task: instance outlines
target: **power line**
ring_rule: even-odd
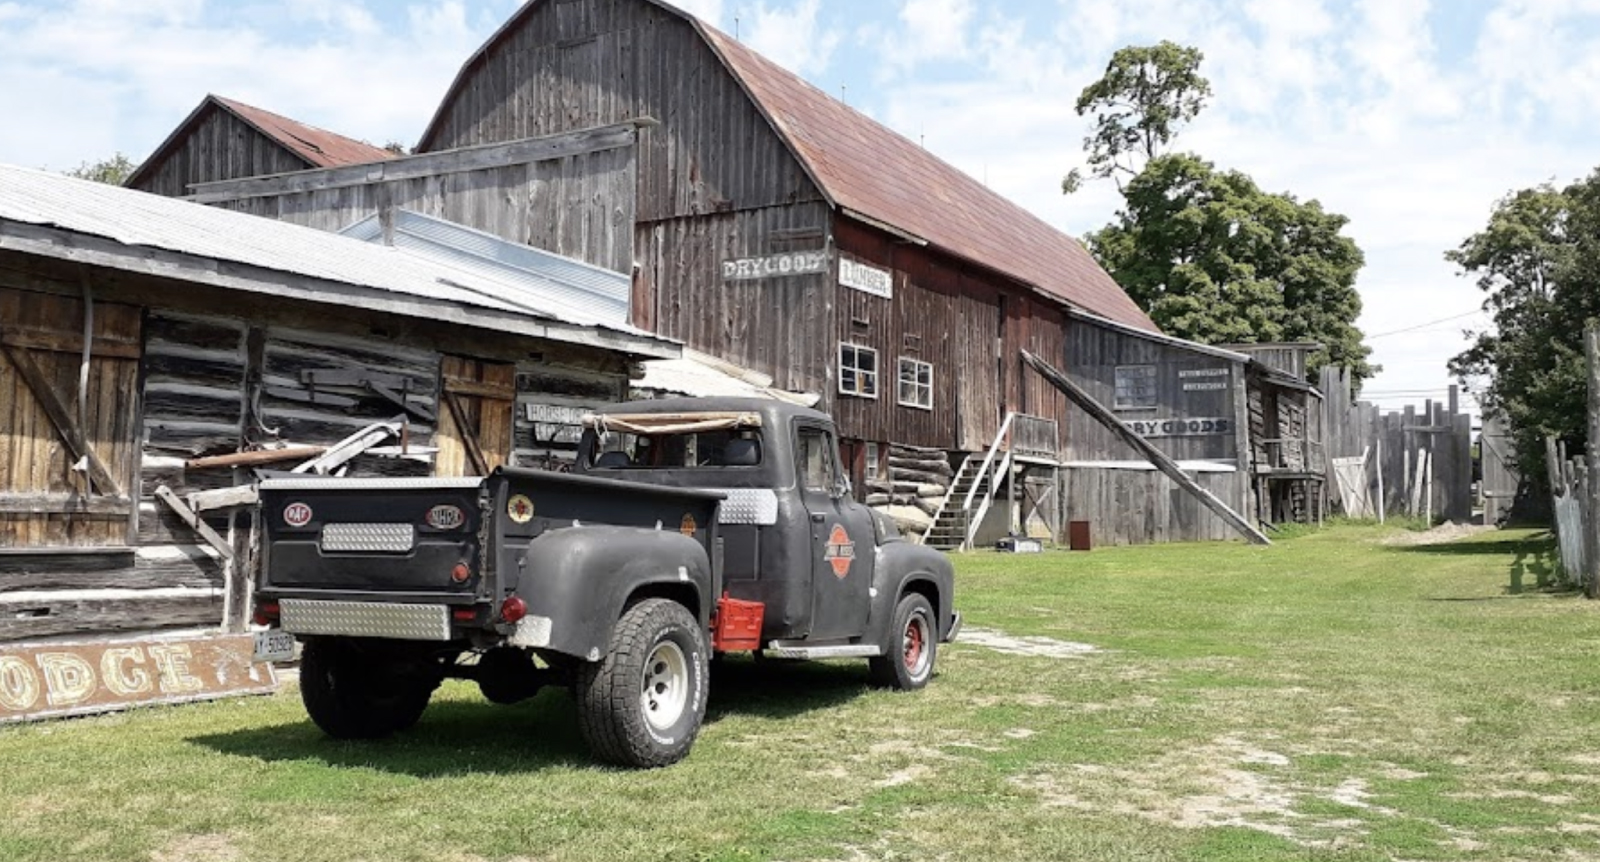
[[[1440,324],[1462,319],[1484,313],[1481,309],[1476,310],[1431,321],[1405,328],[1366,336],[1368,340],[1417,331]]]

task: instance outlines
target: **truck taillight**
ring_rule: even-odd
[[[525,601],[515,595],[506,599],[502,604],[500,610],[500,617],[504,623],[516,623],[525,617],[527,613],[527,607]]]
[[[280,607],[278,602],[263,602],[256,607],[252,620],[258,625],[267,626],[271,625],[277,621],[280,615]]]
[[[451,577],[454,582],[459,584],[468,582],[472,575],[471,569],[463,561],[455,565],[451,572]]]

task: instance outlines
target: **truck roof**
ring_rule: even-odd
[[[679,398],[633,401],[606,405],[593,411],[596,415],[625,414],[722,412],[747,412],[760,414],[764,425],[771,427],[782,427],[793,417],[803,417],[831,423],[831,418],[826,414],[811,408],[777,400],[748,397],[687,397]]]

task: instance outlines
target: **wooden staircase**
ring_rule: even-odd
[[[991,507],[997,488],[1012,469],[1012,455],[1007,446],[1008,436],[1016,414],[1008,415],[993,443],[980,461],[974,453],[965,457],[932,523],[923,535],[923,543],[939,550],[969,550],[976,531]]]

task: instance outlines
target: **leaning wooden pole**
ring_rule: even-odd
[[[1586,580],[1586,596],[1591,599],[1600,598],[1600,492],[1600,448],[1600,323],[1591,321],[1586,328],[1585,335],[1587,374],[1587,477],[1586,487],[1577,490],[1586,495],[1586,506],[1580,507],[1586,516],[1583,530],[1587,551],[1585,555],[1586,565],[1583,575]]]
[[[1047,362],[1024,349],[1022,356],[1029,365],[1070,400],[1146,457],[1154,466],[1195,497],[1251,542],[1262,545],[1270,545],[1271,541],[1244,518],[1192,479],[1168,456],[1143,437],[1128,429],[1112,412]]]

